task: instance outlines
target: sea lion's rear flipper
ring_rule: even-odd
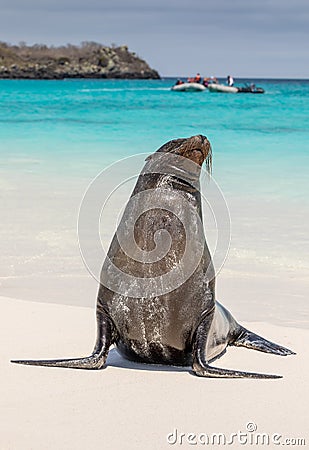
[[[82,358],[70,359],[40,360],[13,360],[10,362],[19,364],[40,366],[55,367],[82,369],[101,369],[105,364],[109,349],[113,342],[114,336],[114,327],[110,319],[104,313],[98,313],[97,315],[98,333],[96,343],[93,352],[90,356]]]
[[[269,353],[282,356],[292,355],[296,353],[284,347],[267,340],[260,336],[250,331],[243,327],[240,327],[239,333],[236,339],[231,344],[231,345],[244,347],[267,353]]]

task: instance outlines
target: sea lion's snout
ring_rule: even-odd
[[[202,165],[205,160],[209,170],[211,167],[211,146],[206,136],[202,135],[197,135],[191,137],[187,139],[185,143],[182,145],[183,149],[182,155],[191,160],[198,165],[202,166]]]
[[[207,138],[206,136],[200,135],[200,137],[202,141],[201,145],[201,149],[203,153],[205,159],[207,159],[211,152],[211,147],[210,143]]]
[[[210,147],[211,147],[209,142],[206,136],[202,135],[197,135],[187,139],[189,140],[188,144],[189,150],[189,152],[191,147],[191,153],[197,152],[201,152],[205,161],[206,157],[207,158],[211,150]]]

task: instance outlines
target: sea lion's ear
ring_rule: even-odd
[[[156,152],[163,153],[177,153],[178,148],[183,144],[184,144],[187,139],[176,139],[169,141],[160,147]]]
[[[183,139],[176,139],[169,141],[160,147],[155,153],[172,153],[177,154],[177,150],[187,139],[181,138]],[[145,161],[147,161],[151,160],[154,154],[154,153],[153,153],[146,158]]]

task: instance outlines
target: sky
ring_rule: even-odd
[[[204,76],[225,76],[230,74],[236,77],[294,78],[309,78],[309,0],[109,0],[0,0],[0,40],[14,44],[24,41],[28,44],[39,43],[53,45],[78,44],[83,41],[95,41],[107,45],[126,45],[144,59],[163,76],[188,76],[199,72]]]

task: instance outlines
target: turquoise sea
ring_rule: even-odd
[[[267,91],[264,95],[199,93],[176,93],[169,90],[175,80],[167,79],[158,81],[100,80],[33,81],[21,80],[0,80],[0,128],[1,138],[0,155],[2,167],[8,170],[29,171],[62,171],[66,176],[88,175],[88,169],[103,167],[117,158],[141,152],[151,152],[171,138],[187,136],[199,133],[207,135],[212,144],[214,153],[214,175],[224,190],[254,195],[307,201],[309,156],[308,146],[309,128],[309,81],[268,80],[236,80],[236,84],[240,85],[247,81],[253,81]]]
[[[231,214],[232,236],[229,256],[225,267],[226,273],[230,272],[279,274],[284,272],[284,277],[306,275],[309,268],[308,237],[309,203],[308,198],[309,176],[309,80],[235,80],[236,86],[250,81],[265,89],[265,94],[259,95],[246,94],[190,93],[177,93],[170,90],[176,79],[157,80],[74,80],[52,81],[0,80],[0,176],[2,227],[0,236],[3,243],[0,280],[3,295],[24,295],[25,289],[21,292],[14,291],[19,276],[84,273],[76,243],[76,220],[79,204],[87,185],[106,166],[124,157],[140,153],[151,153],[169,139],[204,133],[210,140],[213,150],[213,175],[224,194]],[[108,242],[113,230],[109,227],[105,237]],[[33,286],[31,299],[36,291]]]

